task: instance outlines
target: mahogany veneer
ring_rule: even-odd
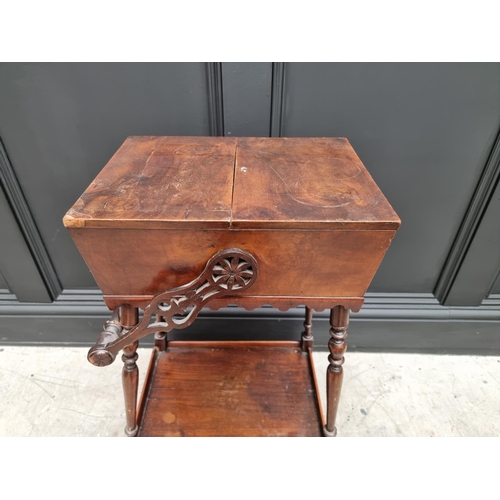
[[[244,419],[230,428],[223,425],[224,419],[212,415],[210,425],[188,424],[185,415],[194,415],[209,403],[203,392],[189,391],[183,378],[210,368],[216,385],[247,356],[247,370],[261,359],[266,367],[257,385],[265,386],[274,365],[285,373],[279,380],[302,380],[302,389],[311,383],[304,378],[308,356],[298,352],[296,347],[286,349],[264,348],[246,350],[171,347],[166,334],[173,329],[183,329],[193,322],[202,307],[219,308],[232,303],[250,309],[268,304],[283,310],[302,304],[306,305],[306,318],[301,350],[307,353],[312,346],[312,310],[331,309],[330,364],[327,375],[327,414],[323,434],[336,435],[335,421],[343,373],[349,310],[359,311],[366,291],[401,222],[345,138],[337,138],[129,137],[63,219],[114,314],[89,354],[89,361],[99,366],[109,365],[123,349],[123,376],[127,413],[126,433],[130,435],[167,432],[152,415],[161,415],[183,399],[170,383],[186,389],[191,401],[171,414],[179,415],[178,424],[168,428],[183,435],[224,433],[245,435],[261,433]],[[156,355],[145,401],[145,414],[137,418],[137,340],[154,332],[157,347],[161,352]],[[317,421],[305,400],[300,400],[307,420],[286,421],[283,401],[276,396],[284,388],[268,387],[277,406],[263,416],[270,433],[307,433],[309,420],[317,433]],[[260,406],[249,406],[249,387],[234,379],[241,392],[236,399],[256,419]],[[213,394],[219,405],[233,415],[235,411],[228,401]],[[164,381],[166,397],[153,396]],[[144,309],[144,319],[138,320],[138,308]],[[280,426],[270,417],[279,415]]]

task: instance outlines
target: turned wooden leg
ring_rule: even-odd
[[[154,337],[154,341],[155,347],[157,347],[159,351],[166,351],[167,343],[167,333],[165,332],[156,332]],[[159,322],[164,322],[164,317],[161,315],[157,314],[156,317],[156,321]]]
[[[312,350],[314,340],[312,333],[312,318],[313,312],[310,308],[306,306],[305,311],[304,331],[302,333],[301,343],[301,347],[302,351],[306,352],[310,347]]]
[[[335,425],[343,378],[343,371],[344,355],[347,345],[345,341],[347,334],[347,329],[349,322],[349,310],[341,306],[337,306],[331,310],[330,319],[330,333],[331,337],[328,344],[330,354],[328,358],[329,364],[327,371],[327,412],[326,425],[324,428],[324,435],[330,437],[336,436],[337,432]]]
[[[139,371],[136,362],[138,358],[137,350],[138,346],[138,340],[123,348],[123,352],[122,359],[124,363],[122,374],[122,380],[124,395],[126,414],[126,423],[125,432],[127,436],[136,436],[138,429],[136,418],[138,390]],[[121,323],[124,329],[128,329],[134,326],[138,323],[138,309],[126,305],[121,307]]]

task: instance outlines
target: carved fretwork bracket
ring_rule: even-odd
[[[192,324],[203,307],[212,299],[218,297],[237,294],[249,288],[256,280],[258,273],[258,265],[256,259],[249,253],[240,249],[231,248],[217,252],[209,261],[200,276],[190,283],[161,293],[153,297],[150,303],[144,310],[144,314],[140,322],[134,327],[128,330],[123,328],[117,319],[117,311],[114,312],[111,320],[106,322],[104,330],[101,334],[95,346],[91,348],[88,354],[89,361],[96,366],[106,366],[113,362],[118,352],[126,346],[143,337],[153,333],[162,332],[168,332],[174,329],[182,329]],[[156,321],[150,322],[155,315]],[[163,322],[157,319],[163,317]]]

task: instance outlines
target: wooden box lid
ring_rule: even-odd
[[[154,137],[134,136],[128,138],[66,215],[63,220],[66,227],[111,228],[165,228],[328,229],[398,229],[400,220],[367,171],[346,138],[239,138],[217,137]]]

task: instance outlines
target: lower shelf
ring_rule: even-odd
[[[186,342],[174,341],[169,343],[166,351],[154,351],[145,384],[139,410],[139,436],[322,436],[323,419],[315,379],[311,352],[302,352],[298,342]]]

